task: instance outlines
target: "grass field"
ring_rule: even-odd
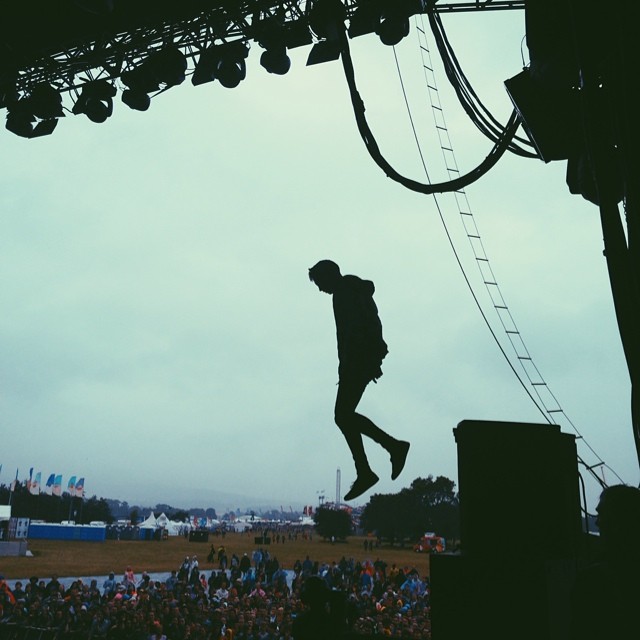
[[[225,538],[210,536],[209,543],[191,542],[180,536],[161,541],[120,541],[90,542],[35,540],[29,541],[28,548],[34,557],[0,557],[0,573],[8,580],[23,579],[34,575],[46,580],[54,573],[61,577],[104,575],[112,571],[120,578],[129,564],[139,578],[143,570],[151,573],[178,569],[185,556],[197,555],[201,571],[207,572],[217,567],[206,562],[211,543],[215,546],[224,545],[228,558],[234,553],[240,557],[246,552],[250,556],[256,547],[253,534],[227,533]],[[364,537],[350,537],[347,542],[332,544],[314,536],[312,540],[287,541],[283,544],[270,544],[267,548],[272,556],[276,557],[283,568],[291,570],[296,559],[304,560],[307,555],[314,561],[325,562],[339,561],[342,556],[360,561],[382,559],[390,566],[395,563],[399,567],[415,567],[422,577],[429,574],[429,555],[395,547],[382,546],[371,551],[364,551]]]

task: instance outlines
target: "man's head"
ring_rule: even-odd
[[[317,285],[320,291],[327,293],[333,293],[337,284],[342,277],[339,266],[334,262],[330,260],[321,260],[309,269],[309,279]]]

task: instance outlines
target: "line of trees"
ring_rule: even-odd
[[[450,540],[457,540],[460,536],[458,495],[455,489],[455,482],[444,476],[434,477],[430,475],[426,478],[416,478],[409,487],[395,494],[374,494],[363,510],[359,522],[360,528],[367,532],[371,532],[384,541],[391,543],[417,542],[426,532],[431,531]],[[350,514],[345,510],[322,506],[317,509],[314,515],[317,534],[326,539],[332,538],[343,540],[353,533],[353,526]]]
[[[458,539],[460,534],[459,521],[459,504],[458,495],[455,489],[455,482],[444,476],[434,477],[430,475],[426,478],[417,478],[406,488],[395,494],[374,494],[362,512],[360,524],[365,531],[374,532],[378,537],[391,543],[408,541],[416,541],[429,530],[448,539]]]

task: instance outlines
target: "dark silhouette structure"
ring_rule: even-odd
[[[640,631],[640,612],[638,605],[640,598],[640,489],[624,485],[617,485],[606,488],[602,493],[597,509],[597,523],[600,534],[600,558],[579,572],[573,592],[571,640],[593,640],[603,638],[626,640],[637,638]]]
[[[638,250],[640,222],[640,153],[640,127],[632,79],[640,61],[640,49],[636,43],[637,3],[630,0],[620,0],[613,11],[603,11],[600,3],[569,0],[527,0],[525,4],[526,38],[531,62],[511,95],[528,135],[534,140],[544,161],[566,161],[566,180],[570,193],[581,195],[599,208],[604,250],[620,335],[631,383],[631,417],[637,457],[640,464],[640,335],[637,330],[640,305],[640,254]]]
[[[313,575],[305,579],[301,592],[301,600],[308,608],[293,621],[292,633],[294,640],[329,640],[345,636],[349,625],[345,600],[343,592],[330,590],[324,580],[319,576]]]
[[[561,432],[558,425],[472,420],[463,420],[454,430],[458,456],[461,550],[451,553],[433,554],[430,560],[431,618],[433,637],[438,640],[467,640],[478,637],[494,640],[566,640],[569,634],[571,593],[577,560],[581,550],[581,531],[579,481],[575,436]]]
[[[373,486],[379,479],[369,466],[362,439],[363,434],[372,439],[389,452],[392,465],[392,479],[396,479],[403,469],[410,446],[408,442],[395,439],[377,426],[367,417],[355,412],[368,383],[382,377],[381,363],[389,351],[382,335],[382,326],[373,297],[375,289],[373,282],[351,275],[342,275],[339,266],[331,260],[322,260],[309,269],[309,277],[321,291],[332,295],[337,337],[339,364],[339,379],[335,410],[335,422],[345,437],[355,463],[357,477],[348,493],[344,497],[345,501],[355,499]]]

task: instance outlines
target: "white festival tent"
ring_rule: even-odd
[[[187,522],[173,521],[168,518],[165,513],[160,514],[156,519],[152,511],[148,517],[148,518],[138,525],[140,528],[153,529],[165,529],[170,536],[182,535],[192,529],[192,525]]]
[[[139,528],[152,529],[158,529],[157,521],[152,511],[146,520],[139,524]]]

